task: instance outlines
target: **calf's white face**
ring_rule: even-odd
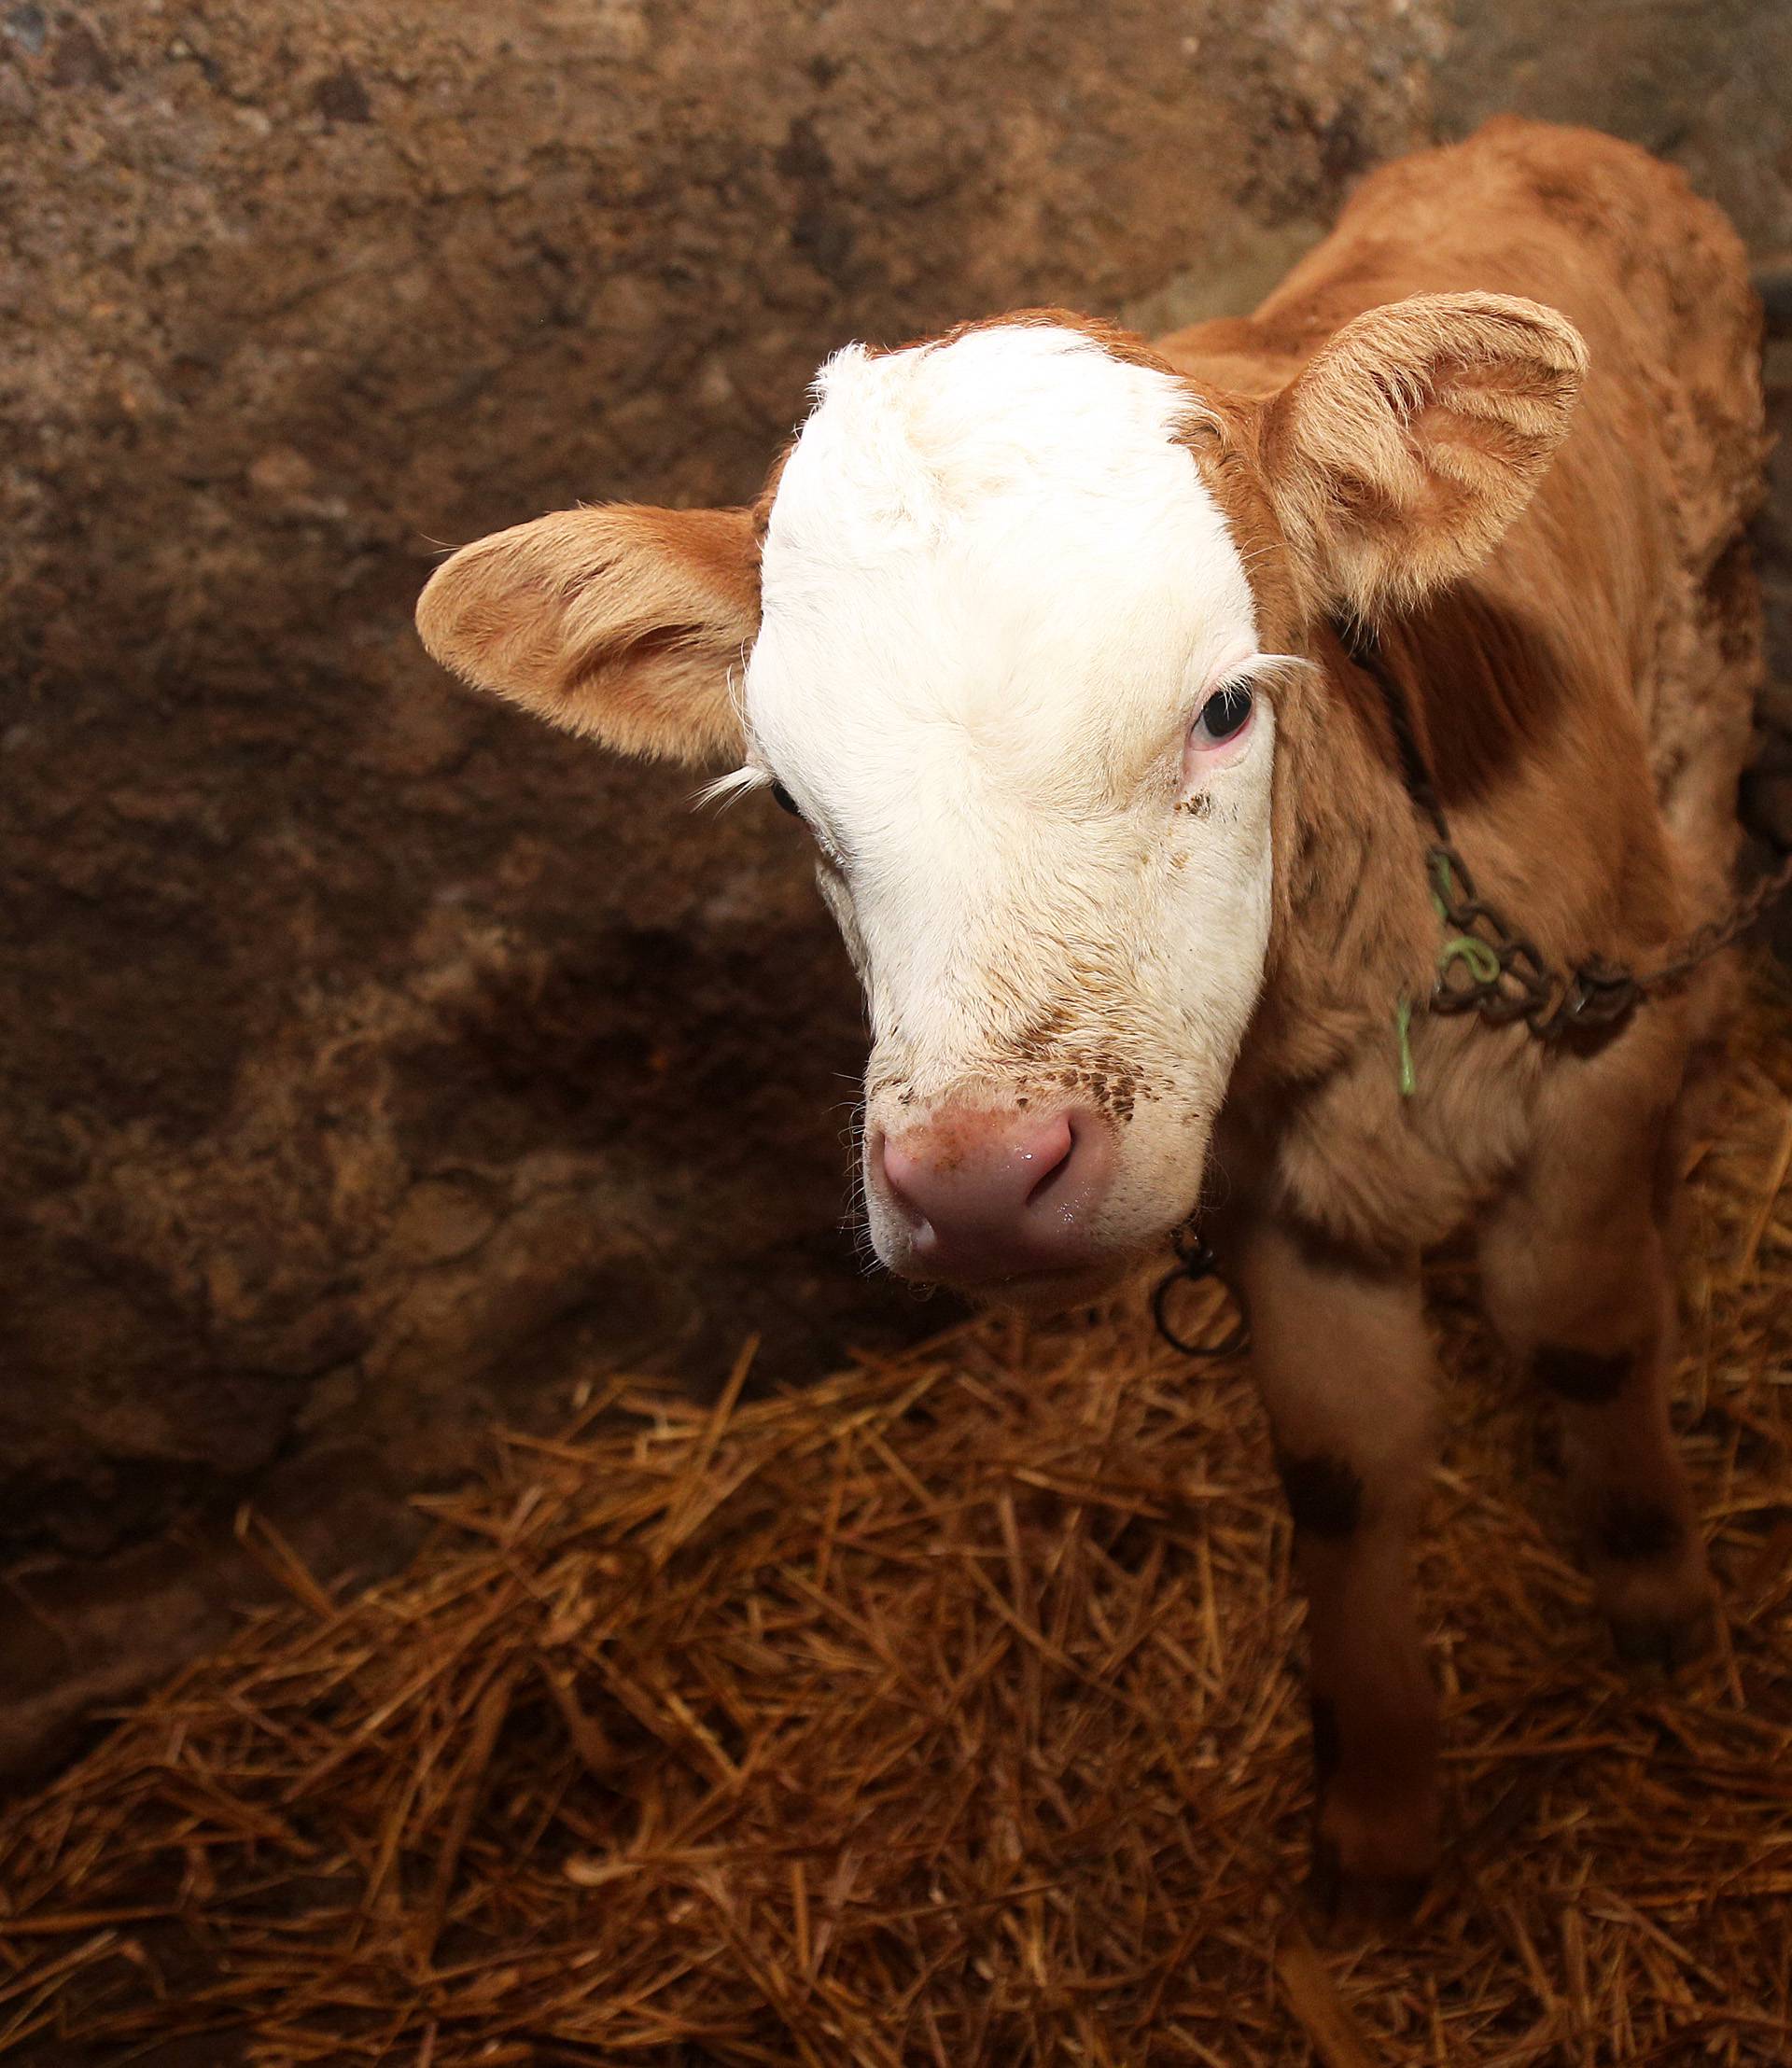
[[[1190,392],[1169,374],[1118,359],[1075,329],[1027,323],[973,330],[949,343],[874,357],[854,347],[833,358],[776,490],[762,551],[762,625],[744,671],[745,783],[776,780],[815,831],[822,885],[866,985],[875,1041],[867,1076],[865,1193],[872,1237],[884,1263],[909,1275],[1069,1288],[1157,1240],[1194,1207],[1210,1128],[1261,980],[1269,923],[1272,721],[1250,588],[1239,552],[1185,443]]]
[[[896,1271],[1062,1300],[1099,1290],[1194,1208],[1211,1129],[1264,976],[1272,906],[1271,782],[1280,657],[1266,652],[1255,598],[1273,596],[1284,643],[1322,608],[1374,619],[1471,568],[1526,502],[1568,420],[1586,352],[1563,318],[1531,302],[1474,294],[1417,297],[1353,318],[1267,401],[1202,397],[1148,352],[1070,320],[1010,319],[887,356],[848,347],[821,371],[815,408],[758,510],[608,507],[562,512],[473,543],[436,571],[417,609],[425,644],[467,678],[623,751],[734,762],[716,791],[767,788],[807,820],[819,848],[821,883],[866,985],[874,1032],[865,1118],[865,1193],[876,1251]],[[1251,569],[1191,448],[1198,440],[1253,515]]]

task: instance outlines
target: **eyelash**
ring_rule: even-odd
[[[1224,746],[1238,735],[1249,721],[1253,708],[1254,692],[1248,680],[1225,683],[1205,700],[1190,729],[1190,743],[1214,748]]]

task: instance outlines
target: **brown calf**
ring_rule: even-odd
[[[1444,946],[1397,710],[1477,882],[1555,968],[1651,961],[1729,899],[1758,632],[1741,533],[1761,470],[1757,313],[1735,237],[1673,171],[1594,133],[1502,120],[1465,145],[1384,169],[1258,314],[1143,342],[1057,312],[998,320],[896,355],[845,354],[823,372],[817,409],[752,511],[570,511],[465,549],[436,575],[419,610],[430,649],[470,678],[630,752],[728,753],[812,824],[822,882],[872,999],[865,1175],[875,1242],[890,1267],[1035,1304],[1089,1297],[1148,1257],[1196,1207],[1246,1308],[1309,1600],[1320,1861],[1329,1899],[1370,1912],[1405,1898],[1431,1869],[1436,1839],[1435,1709],[1408,1591],[1407,1544],[1435,1440],[1420,1255],[1464,1225],[1477,1230],[1488,1309],[1513,1356],[1562,1411],[1600,1598],[1624,1651],[1673,1660],[1697,1640],[1709,1586],[1665,1404],[1673,1351],[1672,1225],[1689,1084],[1716,1031],[1728,980],[1717,967],[1611,1026],[1558,1043],[1426,1011]]]
[[[1471,1017],[1426,1024],[1415,1097],[1402,1097],[1389,1060],[1389,998],[1426,991],[1439,929],[1424,901],[1426,829],[1406,794],[1377,689],[1310,618],[1295,632],[1323,664],[1325,722],[1308,736],[1284,724],[1285,823],[1295,854],[1256,1030],[1235,1074],[1213,1154],[1233,1181],[1210,1230],[1250,1310],[1254,1370],[1271,1419],[1309,1594],[1321,1871],[1356,1908],[1397,1903],[1430,1871],[1436,1838],[1435,1707],[1413,1615],[1404,1553],[1436,1434],[1417,1258],[1466,1222],[1476,1225],[1486,1306],[1512,1358],[1561,1410],[1591,1570],[1620,1650],[1671,1661],[1697,1644],[1707,1609],[1706,1571],[1667,1416],[1673,1338],[1672,1239],[1690,1068],[1713,1039],[1728,979],[1711,970],[1675,999],[1647,1003],[1612,1036],[1547,1054],[1519,1027],[1494,1033]],[[1317,344],[1363,306],[1469,284],[1534,297],[1572,318],[1590,359],[1575,418],[1531,504],[1474,576],[1381,622],[1382,640],[1459,844],[1477,877],[1558,968],[1603,957],[1642,966],[1729,901],[1736,843],[1734,803],[1759,663],[1757,608],[1741,534],[1759,481],[1758,316],[1736,238],[1674,172],[1607,138],[1497,122],[1463,148],[1391,166],[1365,183],[1337,231],[1249,322],[1203,325],[1158,347],[1197,381],[1262,396],[1283,388]]]

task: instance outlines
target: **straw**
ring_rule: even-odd
[[[1392,2068],[1792,2061],[1792,1008],[1762,980],[1692,1183],[1680,1420],[1729,1615],[1726,1644],[1679,1684],[1630,1678],[1616,1664],[1573,1558],[1545,1407],[1500,1364],[1459,1257],[1434,1273],[1449,1439],[1420,1544],[1421,1588],[1447,1713],[1450,1844],[1439,1881],[1409,1931],[1351,1951],[1313,1943],[1300,1907],[1310,1774],[1287,1532],[1260,1412],[1239,1365],[1196,1366],[1159,1341],[1138,1305],[1043,1329],[993,1319],[811,1386],[744,1397],[751,1345],[713,1406],[645,1378],[593,1373],[580,1420],[558,1441],[507,1436],[487,1482],[432,1502],[434,1538],[400,1580],[339,1599],[263,1524],[243,1526],[293,1596],[125,1717],[81,1764],[0,1815],[0,2056],[115,2062],[172,2040],[191,2059],[285,2063],[931,2064]]]

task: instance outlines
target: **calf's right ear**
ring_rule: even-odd
[[[561,512],[487,537],[455,552],[433,575],[418,602],[416,619],[423,643],[438,661],[472,684],[511,699],[554,723],[625,753],[695,762],[741,752],[741,723],[730,679],[757,634],[760,615],[759,550],[750,510],[731,509],[683,510],[615,505]]]

